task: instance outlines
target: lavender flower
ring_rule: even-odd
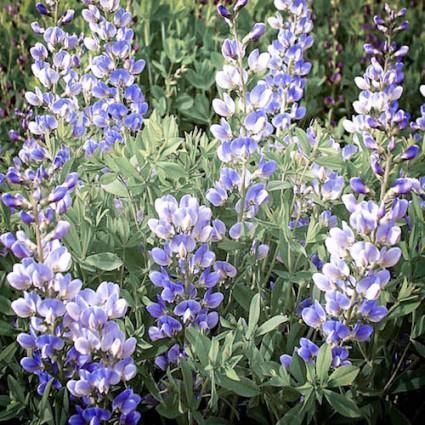
[[[395,246],[400,240],[401,231],[395,221],[402,219],[407,210],[399,205],[408,203],[403,200],[395,200],[388,212],[372,201],[357,202],[353,195],[344,195],[343,200],[350,214],[350,224],[344,223],[342,228],[336,227],[330,230],[329,236],[326,241],[326,246],[330,254],[330,261],[324,264],[320,272],[313,275],[313,280],[317,289],[325,294],[325,306],[317,301],[302,310],[302,318],[307,325],[321,331],[327,342],[331,345],[335,367],[349,363],[347,345],[352,341],[364,341],[370,338],[374,328],[369,324],[381,321],[387,314],[386,307],[378,303],[379,296],[390,280],[389,268],[395,266],[400,259],[401,249]],[[364,242],[365,237],[370,242]]]
[[[110,150],[116,142],[123,143],[127,133],[136,133],[142,128],[144,117],[147,111],[148,107],[143,94],[135,79],[143,70],[145,63],[142,59],[136,60],[131,53],[134,33],[130,26],[132,19],[130,13],[119,7],[119,2],[87,2],[88,6],[82,13],[83,18],[88,24],[92,35],[84,37],[83,44],[90,54],[89,72],[82,77],[80,82],[82,94],[88,105],[84,109],[83,120],[97,131],[88,135],[84,148],[87,154],[91,155],[95,150],[99,149],[103,152]]]

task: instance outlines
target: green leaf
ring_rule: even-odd
[[[329,378],[328,387],[338,387],[346,385],[351,385],[359,373],[360,369],[356,367],[351,365],[346,365],[348,366],[343,366],[338,368],[333,371]]]
[[[248,328],[246,336],[248,340],[249,339],[251,338],[257,325],[259,320],[260,314],[261,303],[260,294],[256,294],[252,299],[250,305],[249,313]]]
[[[111,182],[102,184],[102,179],[101,182],[101,186],[105,191],[114,195],[120,197],[124,198],[129,196],[127,187],[120,181],[116,179]]]
[[[328,379],[328,373],[332,362],[332,358],[331,347],[327,344],[323,344],[320,348],[317,358],[316,365],[316,373],[320,383],[324,384]]]
[[[25,408],[21,405],[16,403],[8,406],[7,409],[0,412],[0,422],[6,422],[11,423],[10,420],[19,417],[19,413]],[[20,421],[16,421],[17,424]]]
[[[301,411],[302,409],[302,404],[298,404],[292,408],[278,421],[276,425],[301,425],[303,420],[304,415],[303,415]]]
[[[8,375],[7,378],[8,387],[13,398],[21,404],[24,405],[26,404],[24,395],[25,391],[20,384],[12,375]]]
[[[2,314],[9,315],[14,315],[14,313],[12,309],[11,308],[11,302],[9,299],[2,295],[0,295],[0,312],[1,310]]]
[[[178,97],[177,96],[176,103],[177,109],[179,109],[179,111],[186,111],[193,107],[194,102],[193,98],[187,94],[183,94]]]
[[[184,390],[187,402],[187,405],[193,407],[196,403],[196,401],[194,397],[193,386],[193,380],[192,371],[187,361],[184,361],[180,363],[180,367],[182,372],[184,388]]]
[[[388,318],[394,319],[397,318],[407,315],[411,313],[415,310],[421,305],[421,301],[417,301],[415,300],[413,301],[401,302],[392,309],[391,310],[388,316]]]
[[[279,315],[280,316],[275,316],[271,318],[264,323],[259,327],[258,328],[255,334],[257,336],[261,336],[275,329],[280,325],[288,320],[287,316]]]
[[[0,352],[0,362],[4,361],[6,363],[10,363],[12,360],[17,350],[18,345],[14,342],[13,342],[10,344]]]
[[[238,381],[230,379],[226,376],[221,376],[220,381],[221,385],[226,389],[235,393],[243,397],[248,397],[246,398],[254,397],[260,394],[260,392],[256,384],[252,381],[247,378],[243,377],[239,377]]]
[[[395,393],[400,393],[412,391],[415,391],[425,386],[425,377],[422,373],[407,371],[405,375],[402,375],[394,389],[390,392]]]
[[[177,179],[183,177],[187,177],[187,173],[185,169],[180,165],[175,163],[163,161],[161,161],[156,164],[157,165],[159,169],[158,171],[163,173],[164,176],[173,179]]]
[[[45,388],[42,398],[39,403],[38,408],[38,412],[39,410],[41,424],[47,423],[53,425],[54,425],[54,419],[52,410],[51,406],[49,402],[50,395],[53,382],[53,378],[50,379]]]
[[[193,327],[186,329],[185,336],[189,343],[190,350],[198,357],[201,363],[205,368],[209,363],[209,353],[211,344],[210,340],[197,329]]]
[[[250,302],[252,299],[254,295],[254,293],[251,289],[241,282],[237,282],[233,287],[233,293],[234,297],[237,302],[245,311],[249,311]]]
[[[2,320],[0,320],[0,336],[10,336],[14,335],[15,331],[15,330],[9,323]],[[0,310],[0,311],[4,311],[2,310]]]
[[[335,411],[346,417],[353,418],[361,417],[361,413],[357,405],[350,399],[345,395],[344,395],[325,389],[324,394],[329,404],[333,407]]]
[[[425,316],[424,314],[418,321],[417,319],[411,336],[412,338],[416,338],[424,334],[425,332]]]
[[[86,258],[84,262],[88,265],[94,267],[103,271],[111,271],[115,270],[119,268],[123,265],[123,261],[114,253],[107,252],[105,253],[101,253],[92,255]]]

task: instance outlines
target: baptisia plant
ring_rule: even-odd
[[[207,207],[199,204],[197,199],[189,195],[183,196],[179,203],[172,195],[167,195],[155,201],[155,207],[159,219],[153,218],[148,221],[149,227],[163,242],[162,246],[153,248],[150,253],[153,261],[161,268],[150,273],[150,279],[155,286],[161,289],[156,302],[148,305],[147,310],[156,320],[155,324],[149,328],[149,335],[152,341],[169,339],[171,347],[166,353],[158,356],[155,361],[157,366],[165,370],[169,364],[175,364],[186,355],[184,330],[190,326],[195,326],[207,332],[217,325],[219,318],[217,311],[225,296],[215,288],[223,281],[236,276],[236,269],[228,262],[216,260],[215,254],[211,249],[211,245],[223,238],[226,230],[224,223],[217,219],[213,220],[211,210]]]
[[[248,1],[237,1],[231,11],[221,4],[217,9],[231,30],[233,38],[224,40],[222,51],[225,63],[216,76],[217,85],[222,90],[222,98],[213,100],[213,107],[217,114],[221,116],[220,124],[216,124],[211,127],[211,132],[220,143],[217,153],[219,158],[223,163],[219,178],[214,187],[207,192],[206,197],[216,207],[224,205],[231,195],[235,194],[236,202],[234,207],[236,214],[236,221],[229,229],[230,238],[237,240],[244,234],[251,234],[254,229],[254,219],[262,205],[268,201],[268,195],[264,181],[275,171],[276,165],[274,161],[265,158],[260,145],[273,131],[273,127],[268,120],[266,108],[272,97],[272,91],[263,80],[257,78],[265,73],[270,56],[268,53],[261,53],[255,48],[246,59],[246,54],[249,44],[258,40],[265,32],[265,25],[257,22],[250,32],[241,39],[237,27],[237,17]]]
[[[405,10],[395,12],[385,5],[386,18],[374,17],[377,27],[386,37],[382,52],[365,45],[366,52],[373,55],[365,76],[356,78],[356,83],[362,90],[360,97],[353,105],[358,114],[344,123],[346,130],[354,134],[361,150],[364,146],[371,151],[371,168],[382,186],[377,200],[372,199],[374,192],[358,177],[353,177],[350,182],[352,191],[371,200],[358,199],[351,193],[341,197],[350,215],[348,223],[343,222],[342,226],[331,229],[325,244],[330,256],[330,261],[319,265],[321,272],[313,275],[315,286],[324,293],[325,308],[319,300],[303,303],[302,318],[307,325],[319,331],[332,348],[333,366],[337,367],[349,363],[349,352],[353,341],[363,342],[368,340],[373,332],[373,324],[381,321],[387,314],[387,307],[380,303],[380,295],[391,278],[390,268],[397,264],[401,256],[401,250],[396,245],[401,241],[402,231],[397,223],[405,218],[409,203],[403,196],[413,191],[420,191],[420,185],[417,180],[405,176],[405,172],[391,182],[394,166],[414,158],[420,150],[414,144],[398,154],[396,150],[405,141],[399,135],[400,131],[406,128],[409,122],[408,114],[398,108],[398,100],[401,94],[403,76],[401,58],[409,51],[406,46],[399,48],[392,40],[393,34],[407,27],[406,23],[398,24],[397,19],[405,15]],[[297,352],[305,361],[313,361],[319,350],[318,346],[309,340],[303,338]],[[281,360],[286,367],[292,362],[289,355],[282,355]]]
[[[63,27],[74,18],[74,12],[68,9],[60,16],[58,2],[36,5],[39,12],[53,20],[54,26],[45,28],[34,22],[33,29],[43,36],[44,43],[38,43],[30,50],[35,61],[32,69],[41,86],[26,94],[27,101],[37,110],[29,127],[30,135],[14,160],[14,164],[2,179],[11,189],[1,195],[2,202],[20,219],[23,229],[1,235],[0,242],[20,261],[7,276],[8,283],[15,289],[22,292],[22,297],[12,302],[12,307],[18,317],[23,319],[22,324],[28,323],[28,332],[19,334],[18,342],[28,353],[21,361],[23,369],[38,376],[37,392],[41,395],[50,390],[67,387],[76,412],[68,421],[74,425],[109,422],[132,425],[139,421],[141,415],[135,410],[141,399],[126,384],[137,372],[132,356],[137,341],[133,338],[126,338],[117,321],[125,316],[127,309],[126,301],[120,297],[118,285],[108,282],[101,283],[96,290],[82,288],[82,281],[73,278],[69,272],[72,265],[71,255],[62,243],[71,226],[63,216],[72,205],[71,194],[78,184],[78,174],[73,172],[64,175],[64,165],[70,160],[70,147],[62,144],[63,140],[79,139],[100,127],[90,117],[91,106],[82,107],[78,100],[81,92],[87,99],[89,90],[83,84],[84,78],[80,74],[82,61],[79,53],[84,53],[79,37],[67,33]],[[119,33],[131,21],[128,13],[119,7],[119,1],[96,1],[102,12],[114,17],[118,30],[113,28],[113,24],[98,16],[99,27],[106,26],[111,34]],[[121,115],[122,121],[114,121],[111,125],[122,131],[126,126],[127,119],[134,112]],[[113,113],[108,108],[113,102],[112,95],[102,106],[108,110],[107,125],[112,123]],[[111,55],[112,44],[104,43],[105,55]],[[134,61],[123,55],[130,69],[136,66]],[[96,80],[90,90],[93,94],[102,82]],[[131,87],[131,80],[116,87]],[[89,11],[99,10],[90,2]],[[138,117],[139,124],[129,129],[137,129],[142,120]],[[112,71],[108,81],[113,84]],[[118,89],[114,96],[121,95]],[[101,139],[106,137],[102,130]],[[105,36],[105,41],[113,36]]]

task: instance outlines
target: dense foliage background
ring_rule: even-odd
[[[336,376],[324,359],[315,370],[300,365],[290,378],[279,363],[279,355],[290,352],[309,331],[297,313],[298,303],[314,294],[311,277],[315,270],[310,258],[315,253],[326,259],[324,244],[328,230],[316,215],[307,228],[288,230],[297,176],[305,174],[304,164],[293,160],[293,148],[272,156],[281,172],[269,181],[270,202],[258,218],[257,238],[271,246],[266,261],[259,262],[248,255],[251,241],[237,242],[227,239],[218,244],[217,257],[230,258],[240,273],[226,287],[230,296],[221,309],[221,325],[208,337],[193,328],[185,335],[192,346],[191,360],[164,372],[152,366],[154,358],[167,348],[160,342],[151,342],[146,331],[154,322],[145,309],[158,292],[148,278],[153,264],[148,252],[158,243],[147,225],[148,218],[155,217],[154,200],[168,193],[178,198],[188,193],[207,203],[205,194],[218,178],[220,165],[216,152],[218,143],[208,129],[219,121],[211,105],[217,94],[215,77],[223,62],[221,47],[229,28],[217,13],[214,1],[174,0],[144,0],[126,2],[133,15],[137,55],[147,61],[139,80],[150,108],[144,129],[134,138],[105,156],[76,156],[67,167],[78,171],[84,183],[75,194],[73,206],[66,215],[72,226],[65,242],[73,257],[73,273],[91,288],[103,281],[117,282],[131,309],[122,324],[128,334],[137,338],[136,362],[140,371],[131,386],[142,396],[143,423],[224,425],[229,424],[363,423],[420,424],[424,413],[425,358],[425,287],[425,225],[421,195],[414,196],[409,211],[412,227],[403,224],[402,259],[395,268],[384,299],[390,305],[388,317],[380,324],[373,342],[362,348],[357,345],[352,349],[353,368],[344,376]],[[326,142],[331,138],[343,146],[350,141],[342,126],[342,119],[353,114],[352,104],[359,92],[353,81],[367,67],[363,44],[374,37],[373,16],[381,11],[384,4],[378,1],[340,0],[315,0],[312,5],[314,46],[306,54],[313,67],[309,75],[304,100],[308,113],[297,125],[296,134],[307,141],[306,128],[312,125],[319,141],[313,156],[320,163],[348,179],[360,175],[376,193],[380,186],[370,171],[367,151],[346,162]],[[0,173],[6,170],[27,132],[18,122],[32,111],[25,105],[24,92],[35,85],[28,51],[35,39],[29,24],[38,18],[33,0],[0,1]],[[16,260],[10,255],[0,256],[0,422],[65,424],[67,405],[62,391],[49,400],[36,396],[35,381],[18,365],[23,351],[14,340],[25,324],[17,322],[10,305],[16,295],[5,279]],[[411,47],[405,62],[405,82],[401,106],[416,117],[424,100],[418,92],[425,79],[425,4],[420,1],[393,1],[395,7],[407,6],[409,26],[397,42]],[[263,22],[275,11],[271,0],[251,0],[240,16],[240,33],[249,32],[253,22]],[[0,205],[0,234],[20,226],[4,205]],[[411,178],[424,175],[424,156],[420,156],[406,167]],[[348,216],[339,198],[331,205],[341,219]],[[257,47],[265,49],[274,35],[269,28]],[[232,215],[230,209],[212,209],[224,221]],[[71,1],[69,6],[79,10],[82,4]]]

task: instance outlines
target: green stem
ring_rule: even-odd
[[[397,374],[400,369],[406,355],[409,347],[410,347],[410,340],[409,342],[404,349],[399,361],[389,380],[387,382],[384,387],[383,392],[385,394],[391,386],[395,379]]]
[[[384,172],[383,181],[381,186],[380,199],[381,203],[383,201],[385,196],[389,180],[390,173],[392,164],[392,158],[391,154],[387,154],[387,158],[386,159]]]

